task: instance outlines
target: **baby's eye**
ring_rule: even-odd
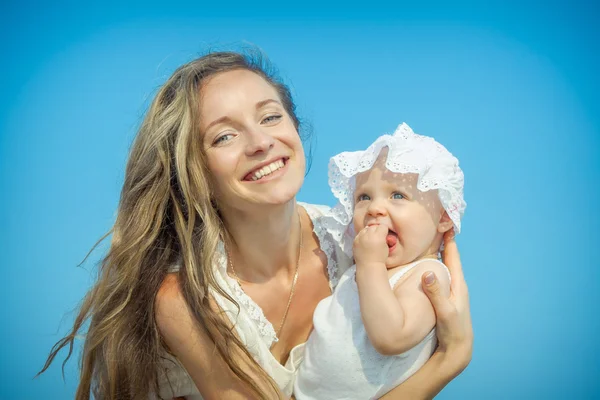
[[[370,200],[370,197],[366,194],[359,194],[361,195],[357,196],[357,200],[356,201],[358,202],[363,201]]]
[[[406,197],[400,193],[396,192],[392,194],[392,199],[403,199]]]

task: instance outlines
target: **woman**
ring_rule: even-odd
[[[152,103],[132,147],[109,251],[102,264],[99,280],[88,293],[70,334],[55,345],[42,372],[47,368],[61,348],[72,343],[85,320],[91,319],[83,350],[81,378],[76,399],[88,399],[91,391],[97,398],[122,399],[144,399],[157,393],[164,398],[183,396],[190,399],[290,398],[295,370],[302,358],[302,347],[312,329],[312,314],[318,302],[330,294],[342,272],[351,265],[323,223],[329,208],[295,202],[305,174],[305,155],[298,132],[300,125],[289,90],[262,67],[262,62],[237,53],[213,53],[181,66],[163,86]],[[454,241],[448,240],[446,262],[453,274],[453,297],[449,300],[437,295],[434,282],[430,297],[437,313],[440,347],[430,361],[412,378],[386,395],[390,398],[431,398],[470,362],[472,337],[467,293]]]

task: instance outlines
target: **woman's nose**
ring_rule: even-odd
[[[273,137],[260,129],[255,129],[247,131],[247,135],[248,139],[246,149],[246,154],[249,156],[266,152],[274,146],[275,141]]]

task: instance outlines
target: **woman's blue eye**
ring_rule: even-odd
[[[393,199],[403,199],[406,197],[400,193],[396,193],[398,192],[392,194],[392,196]]]
[[[234,136],[231,134],[224,134],[215,140],[214,144],[219,144],[226,141],[230,140],[230,137]]]
[[[365,194],[362,194],[357,197],[357,202],[361,201],[370,200],[370,197],[369,196]]]
[[[282,116],[280,115],[270,115],[272,116],[268,116],[261,121],[264,123],[269,123],[274,122],[280,119],[281,119]]]

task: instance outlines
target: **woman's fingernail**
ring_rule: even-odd
[[[434,283],[435,279],[435,274],[432,272],[428,272],[425,277],[425,283],[428,285],[430,285]]]

